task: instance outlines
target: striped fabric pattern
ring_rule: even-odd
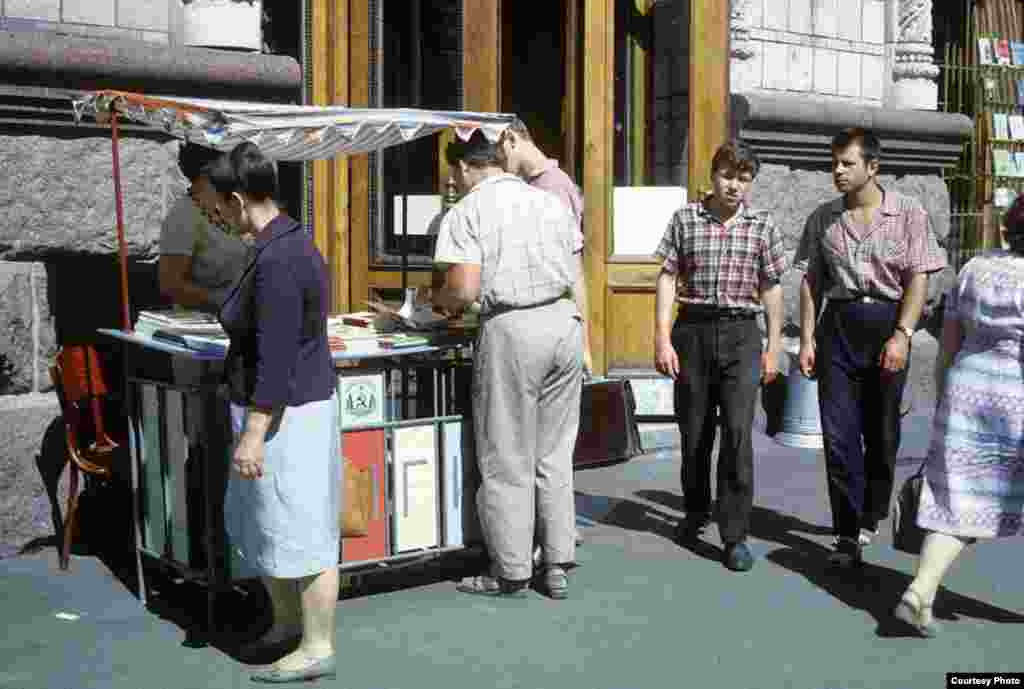
[[[947,294],[945,318],[959,319],[963,329],[963,345],[947,375],[946,391],[936,415],[918,517],[920,527],[963,537],[984,538],[1011,536],[1021,532],[1024,513],[1024,362],[1021,357],[1024,337],[1024,258],[1001,250],[976,257],[965,265],[954,288]]]

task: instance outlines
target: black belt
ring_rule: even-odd
[[[530,310],[547,306],[554,304],[560,301],[570,301],[569,297],[560,295],[556,297],[532,304],[526,305],[500,305],[493,308],[485,314],[482,314],[482,317],[487,318],[514,311],[519,311]]]
[[[862,294],[853,297],[840,299],[829,297],[828,300],[831,303],[843,304],[852,303],[865,303],[869,304],[880,303],[895,304],[899,301],[886,297],[882,297],[871,295]]]
[[[686,304],[680,305],[679,320],[687,322],[729,321],[744,320],[751,320],[756,318],[757,312],[750,309],[710,307]]]

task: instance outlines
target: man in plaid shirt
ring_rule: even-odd
[[[879,522],[887,517],[894,479],[894,468],[900,442],[900,410],[912,337],[927,294],[928,274],[945,268],[946,258],[929,226],[928,214],[917,200],[883,189],[877,179],[882,146],[876,135],[865,129],[848,129],[835,136],[832,145],[834,183],[843,196],[820,206],[807,220],[794,265],[806,273],[801,286],[801,332],[800,365],[803,375],[819,379],[819,401],[835,542],[829,561],[840,568],[860,565],[863,549],[877,532]],[[829,302],[818,320],[822,299]]]
[[[722,430],[717,472],[717,521],[723,546],[723,565],[735,571],[748,571],[754,562],[746,543],[753,498],[753,466],[752,427],[759,382],[770,383],[777,375],[781,345],[782,303],[781,277],[788,266],[781,234],[768,213],[747,208],[744,200],[760,167],[755,152],[743,142],[733,141],[720,146],[712,161],[712,194],[675,212],[655,253],[664,262],[657,283],[655,346],[657,370],[675,379],[675,410],[683,445],[682,477],[686,514],[676,533],[680,543],[696,538],[711,520],[710,464],[717,412]],[[764,351],[756,316],[765,313],[769,341]],[[670,328],[673,302],[679,304],[678,318]]]

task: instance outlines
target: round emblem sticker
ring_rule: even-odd
[[[376,412],[378,405],[378,401],[373,386],[363,383],[354,383],[348,388],[345,399],[345,404],[346,412],[355,417],[364,417],[371,416]]]

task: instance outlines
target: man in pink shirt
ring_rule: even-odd
[[[582,232],[583,198],[578,186],[559,166],[558,161],[547,157],[534,142],[526,125],[522,120],[516,119],[503,133],[498,146],[499,158],[505,171],[516,175],[528,182],[532,186],[545,190],[559,197],[571,212]],[[584,359],[585,372],[592,372],[593,368],[588,328],[585,328]],[[576,299],[584,319],[588,317],[587,295],[577,295]]]
[[[539,148],[533,140],[525,123],[518,119],[504,132],[499,145],[499,151],[503,161],[505,170],[523,178],[531,185],[559,196],[571,211],[582,229],[583,198],[579,188],[569,175],[560,168],[557,160],[548,158]]]

